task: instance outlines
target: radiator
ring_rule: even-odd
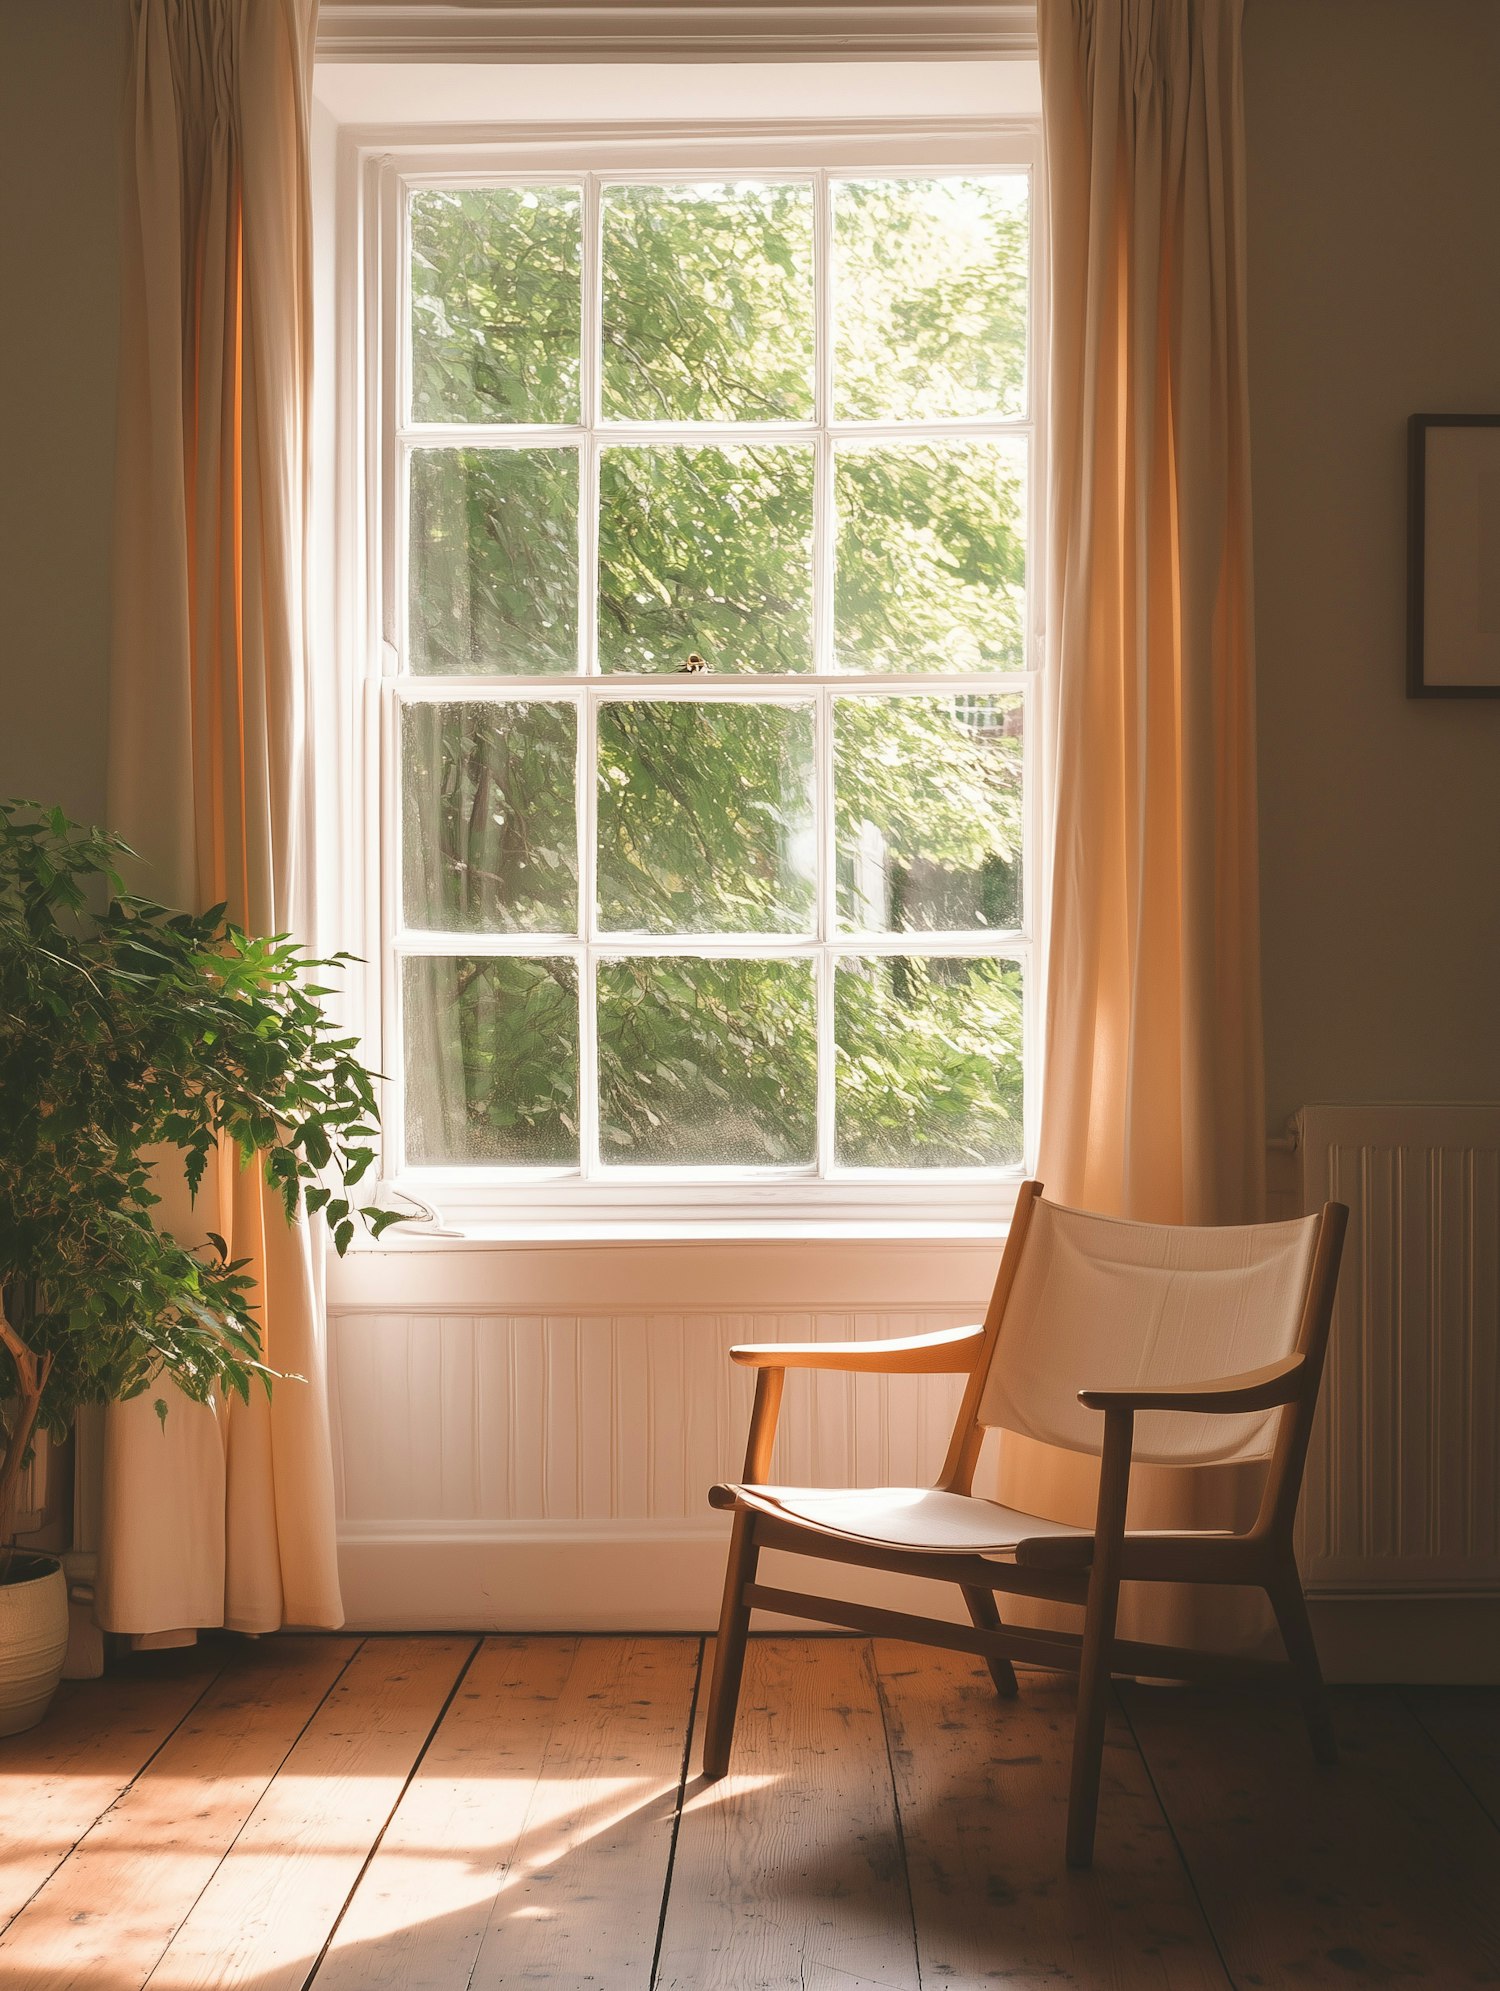
[[[1299,1519],[1299,1558],[1309,1592],[1333,1595],[1464,1597],[1500,1593],[1500,1105],[1308,1106],[1296,1119],[1305,1209],[1335,1198],[1351,1210],[1329,1356]]]

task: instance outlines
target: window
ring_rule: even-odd
[[[388,707],[380,829],[386,860],[387,1167],[441,1208],[655,1206],[838,1211],[914,1206],[995,1211],[997,1184],[1018,1175],[1026,1146],[1033,628],[1026,579],[1034,475],[1030,173],[1008,166],[403,174],[394,200],[391,383],[386,411]]]

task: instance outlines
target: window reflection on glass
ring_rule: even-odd
[[[646,1165],[809,1166],[816,1153],[816,1041],[812,962],[805,960],[660,958],[600,961],[598,979],[601,1144],[608,1159]]]
[[[1023,1151],[1022,982],[1017,964],[1002,960],[906,955],[845,957],[835,975],[836,1147],[840,1164],[859,1168],[1002,1167],[1020,1163]]]
[[[1022,697],[963,693],[934,696],[861,696],[836,699],[834,781],[839,919],[844,930],[878,933],[1018,929],[1022,918]]]
[[[811,703],[603,701],[598,713],[598,904],[602,929],[663,935],[809,932],[817,889],[813,795],[814,719]]]
[[[566,187],[426,189],[411,197],[410,232],[412,419],[421,422],[575,422],[579,419],[582,191]]]
[[[564,702],[485,703],[466,701],[413,703],[404,709],[402,726],[403,898],[407,926],[450,932],[571,932],[577,927],[577,849],[574,788],[577,741],[576,708]]]
[[[678,671],[695,652],[712,672],[806,672],[813,662],[813,450],[805,445],[760,444],[723,447],[606,447],[600,457],[598,650],[601,670],[641,672]]]
[[[577,976],[573,961],[563,959],[407,956],[403,970],[407,1157],[411,1164],[576,1165],[579,1157],[578,1105],[579,1075]]]
[[[605,186],[602,196],[602,402],[605,418],[634,422],[807,420],[814,411],[813,191],[811,185],[743,182],[678,186]]]

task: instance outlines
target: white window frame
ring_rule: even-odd
[[[366,958],[359,1027],[382,1077],[382,1199],[413,1199],[465,1234],[640,1225],[704,1226],[898,1228],[1005,1223],[1035,1149],[1041,1010],[1039,924],[1046,901],[1043,588],[1045,474],[1045,251],[1039,121],[1008,117],[623,127],[596,125],[460,135],[357,129],[346,133],[339,188],[339,626],[343,676],[360,714],[348,730],[344,818],[351,854],[343,897]],[[831,980],[836,954],[942,954],[1015,959],[1023,971],[1025,1160],[1011,1169],[708,1168],[600,1164],[586,1149],[581,1168],[406,1167],[399,1015],[402,952],[571,956],[580,963],[582,1120],[589,1127],[596,1055],[589,959],[612,954],[813,958],[818,985],[819,1153],[832,1156],[833,1068]],[[546,426],[401,423],[410,401],[405,276],[408,195],[415,186],[551,182],[585,187],[585,227],[598,231],[601,187],[613,180],[668,183],[735,175],[811,180],[818,188],[817,401],[814,423]],[[399,727],[403,702],[524,697],[583,704],[586,726],[602,700],[647,696],[707,700],[812,698],[818,751],[819,917],[813,935],[650,939],[594,932],[592,740],[580,765],[580,909],[587,924],[580,939],[403,933],[400,922]],[[788,678],[599,674],[593,652],[595,503],[600,442],[771,440],[808,440],[816,450],[819,607],[814,671]],[[1031,302],[1026,411],[1014,421],[833,423],[824,187],[839,179],[905,171],[926,175],[1022,170],[1031,180]],[[963,676],[869,676],[831,672],[833,441],[1009,435],[1027,439],[1027,671]],[[1017,934],[840,934],[833,923],[832,700],[835,695],[968,692],[1023,695],[1023,926]],[[582,453],[580,605],[586,678],[402,676],[400,662],[406,615],[404,480],[412,448],[437,440],[501,447],[575,440]],[[585,257],[584,328],[598,314],[597,256]],[[585,406],[597,406],[596,341],[585,338]]]

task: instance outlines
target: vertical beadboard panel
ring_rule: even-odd
[[[1309,1107],[1301,1117],[1305,1204],[1311,1209],[1329,1197],[1349,1205],[1350,1221],[1324,1389],[1299,1524],[1301,1557],[1308,1587],[1324,1592],[1487,1593],[1500,1585],[1500,1106]]]
[[[740,1471],[754,1378],[727,1358],[732,1343],[750,1340],[867,1338],[911,1334],[953,1324],[955,1309],[928,1312],[626,1313],[336,1313],[331,1317],[332,1376],[342,1518],[356,1524],[413,1523],[702,1521],[708,1484]],[[960,1396],[960,1378],[899,1379],[806,1371],[788,1386],[774,1470],[787,1483],[922,1483],[936,1476]]]

